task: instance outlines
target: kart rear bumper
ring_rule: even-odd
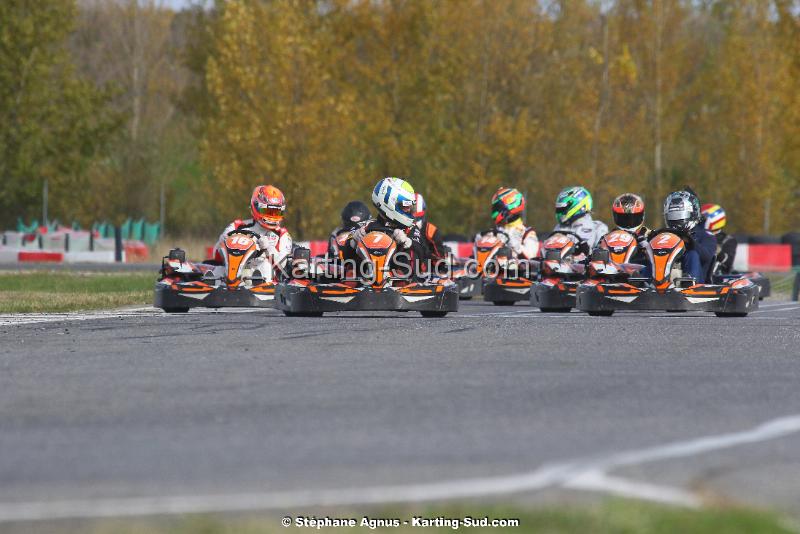
[[[203,288],[200,284],[186,283],[170,284],[158,282],[155,287],[154,300],[154,307],[165,309],[203,307],[211,308],[230,307],[253,307],[270,308],[274,307],[274,284],[264,284],[252,289],[242,288],[230,289],[224,286]]]
[[[428,285],[422,284],[407,288],[351,288],[338,284],[315,284],[303,285],[290,283],[280,283],[276,286],[275,305],[278,309],[292,313],[309,313],[351,311],[412,311],[457,312],[459,298],[456,284],[442,285]]]
[[[512,302],[525,301],[529,299],[532,284],[529,280],[521,279],[488,278],[483,280],[483,300],[493,302]]]
[[[702,311],[732,314],[745,314],[758,309],[759,288],[751,282],[734,288],[728,285],[704,285],[683,289],[670,289],[660,294],[653,288],[635,289],[626,284],[611,284],[581,285],[577,288],[576,305],[579,310],[589,312],[601,312],[623,310],[654,311]]]
[[[579,282],[567,281],[559,281],[557,285],[542,282],[538,282],[533,285],[530,296],[531,305],[543,309],[561,309],[574,308],[576,304],[575,292]]]

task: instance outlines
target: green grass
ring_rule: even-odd
[[[144,305],[152,302],[153,294],[153,285],[158,273],[112,273],[18,272],[0,273],[0,313],[66,312],[71,311],[114,308],[129,305]]]
[[[336,518],[355,518],[359,523],[365,515],[370,518],[394,518],[411,521],[414,516],[433,518],[441,517],[452,518],[470,516],[474,518],[518,518],[521,526],[500,528],[484,527],[461,527],[422,528],[409,525],[396,528],[379,528],[372,530],[365,526],[333,528],[282,527],[280,515],[262,516],[192,516],[181,518],[127,519],[109,520],[50,530],[57,533],[82,532],[97,534],[259,534],[302,532],[391,532],[401,534],[416,532],[503,532],[557,534],[626,534],[641,533],[664,534],[756,534],[797,532],[796,526],[774,514],[746,509],[713,507],[694,510],[662,506],[634,501],[611,500],[600,503],[580,506],[538,506],[534,507],[467,505],[373,509],[362,512],[321,510],[303,515]]]

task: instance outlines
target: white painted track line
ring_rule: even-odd
[[[695,506],[702,504],[698,497],[681,489],[665,487],[613,477],[607,473],[617,468],[677,458],[684,458],[749,444],[754,444],[791,435],[800,432],[800,414],[771,420],[748,430],[681,441],[650,447],[542,466],[530,472],[505,476],[457,480],[422,484],[327,490],[194,496],[174,496],[62,501],[14,502],[0,503],[0,522],[49,520],[73,518],[92,518],[235,511],[284,510],[308,507],[424,502],[439,500],[500,495],[534,491],[556,486],[605,492],[678,505]]]

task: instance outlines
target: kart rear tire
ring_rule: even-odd
[[[495,306],[513,306],[515,303],[515,301],[492,301]]]
[[[295,312],[284,310],[283,312],[285,316],[290,317],[322,317],[324,312]]]
[[[428,311],[420,311],[422,317],[429,318],[440,318],[444,317],[449,313],[446,311],[436,311],[430,310]]]
[[[595,311],[587,311],[588,315],[592,316],[603,317],[608,317],[613,315],[614,311],[615,310],[597,310]]]
[[[473,296],[469,295],[470,296],[459,296],[459,300],[467,301],[468,300],[472,300]]]
[[[749,314],[746,312],[715,312],[716,317],[745,317]]]
[[[165,307],[167,308],[162,308],[165,313],[188,313],[189,309],[189,307]]]
[[[545,313],[570,313],[571,309],[572,308],[566,307],[540,307],[540,312]]]

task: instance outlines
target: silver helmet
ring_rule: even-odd
[[[689,231],[700,222],[701,216],[700,205],[697,196],[688,191],[676,191],[668,195],[664,202],[664,216],[666,227],[678,230]]]

